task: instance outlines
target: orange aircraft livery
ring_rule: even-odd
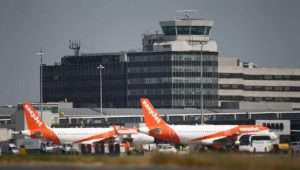
[[[177,144],[182,144],[199,143],[207,145],[213,144],[217,140],[224,138],[231,137],[246,133],[268,133],[269,129],[263,126],[259,125],[205,125],[207,124],[201,125],[170,125],[165,122],[160,116],[160,115],[151,103],[149,99],[145,98],[141,98],[140,102],[144,116],[144,120],[147,127],[144,133],[146,133],[158,139],[171,142]]]
[[[113,127],[103,128],[51,128],[46,125],[41,119],[37,111],[33,107],[31,103],[25,102],[23,105],[23,110],[27,126],[27,129],[22,131],[21,133],[28,136],[35,137],[39,136],[47,140],[52,142],[54,144],[72,144],[81,143],[90,144],[108,139],[117,137],[118,133],[117,128]]]

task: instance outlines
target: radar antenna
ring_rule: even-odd
[[[176,10],[176,13],[179,13],[183,15],[183,19],[187,19],[185,20],[191,19],[191,15],[198,12],[198,10],[192,9],[184,9],[182,10]]]

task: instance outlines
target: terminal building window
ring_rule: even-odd
[[[163,26],[162,29],[165,35],[176,35],[176,28],[177,30],[177,35],[209,35],[209,34],[211,27],[207,26]]]
[[[176,35],[176,31],[175,26],[165,26],[163,27],[162,28],[162,29],[165,35]]]
[[[194,35],[208,35],[211,28],[212,27],[197,26],[193,26],[191,30],[191,34]]]
[[[190,27],[188,26],[177,26],[177,34],[182,35],[186,35],[190,34]]]
[[[263,123],[263,126],[267,127],[273,130],[283,130],[284,128],[284,124],[282,123]]]

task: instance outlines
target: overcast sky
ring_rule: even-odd
[[[52,64],[60,59],[62,55],[73,54],[68,48],[68,40],[81,40],[81,52],[108,52],[135,49],[141,49],[141,38],[143,33],[150,33],[160,29],[159,20],[173,19],[178,15],[175,10],[188,9],[198,9],[197,17],[202,17],[216,21],[211,33],[211,37],[217,41],[219,47],[220,55],[240,57],[242,60],[255,62],[258,66],[277,67],[288,67],[299,68],[300,64],[299,50],[300,34],[300,0],[294,0],[176,0],[0,0],[0,91],[0,105],[15,104],[26,100],[39,101],[39,58],[34,54],[41,48],[46,49],[45,63]]]

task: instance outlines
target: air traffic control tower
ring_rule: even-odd
[[[197,51],[201,50],[203,44],[203,51],[217,52],[217,45],[215,41],[210,39],[209,34],[211,29],[213,25],[213,21],[204,19],[194,19],[186,18],[186,19],[166,21],[161,21],[160,24],[163,34],[155,34],[145,35],[143,41],[143,51],[160,51],[164,50],[173,51]]]
[[[143,52],[130,52],[127,54],[128,58],[128,81],[127,79],[128,89],[127,94],[129,107],[137,107],[140,96],[148,96],[156,107],[177,108],[198,108],[202,105],[206,108],[217,108],[218,102],[218,97],[217,93],[218,87],[218,53],[216,41],[210,39],[209,34],[213,25],[213,21],[205,19],[195,19],[187,17],[186,18],[159,22],[163,33],[147,34],[143,36]]]

